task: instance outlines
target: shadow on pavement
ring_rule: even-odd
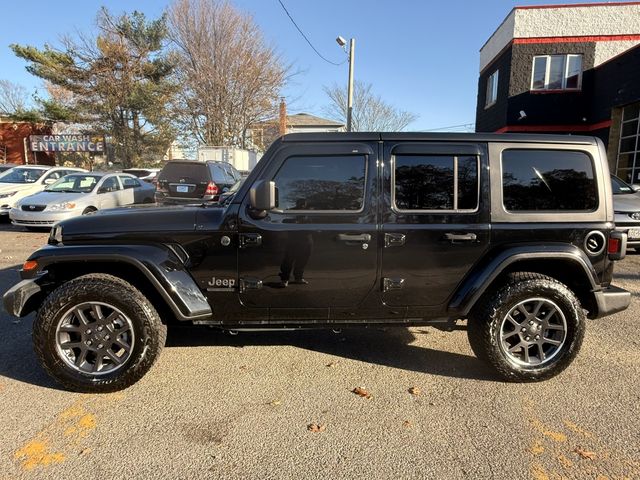
[[[44,371],[37,362],[32,343],[31,336],[33,315],[19,319],[9,316],[2,307],[0,315],[0,376],[14,379],[23,382],[49,388],[61,389]],[[0,294],[4,294],[6,290],[19,281],[17,270],[19,266],[0,270]]]
[[[240,348],[247,346],[257,346],[286,345],[341,357],[379,365],[441,376],[491,381],[499,381],[484,364],[474,357],[462,354],[410,345],[415,340],[414,333],[403,327],[347,329],[338,334],[323,329],[274,332],[241,332],[234,336],[216,329],[186,326],[182,327],[169,328],[166,347],[211,346],[234,346]],[[418,333],[435,335],[436,330],[421,329]]]
[[[241,348],[245,346],[290,346],[384,366],[448,377],[497,381],[488,368],[474,357],[462,354],[420,347],[411,344],[415,339],[414,333],[403,327],[381,328],[358,328],[348,329],[336,334],[324,329],[297,330],[293,331],[242,332],[235,336],[216,329],[199,326],[170,326],[166,347],[213,346],[228,346]],[[34,351],[31,338],[33,314],[21,319],[10,317],[2,308],[0,315],[0,376],[48,388],[60,389],[54,381],[50,379],[38,363]],[[20,280],[17,265],[0,270],[0,295]],[[434,329],[419,329],[416,334],[434,335],[439,331]]]

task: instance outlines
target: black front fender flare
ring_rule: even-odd
[[[47,246],[33,253],[28,259],[38,261],[38,271],[45,271],[55,265],[74,263],[83,263],[90,266],[91,262],[110,263],[124,263],[132,266],[145,276],[170,307],[178,319],[183,321],[207,318],[212,315],[212,310],[207,300],[174,250],[166,245],[111,245]]]

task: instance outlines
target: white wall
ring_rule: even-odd
[[[512,10],[505,20],[482,48],[480,52],[480,70],[481,72],[512,39],[519,38],[618,35],[640,34],[640,5],[613,5],[605,5],[551,8],[525,8]],[[597,43],[596,50],[595,67],[607,60],[640,43],[636,41],[603,41]]]

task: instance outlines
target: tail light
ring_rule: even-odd
[[[219,193],[219,189],[217,185],[214,182],[210,181],[207,185],[204,195],[207,196],[214,196],[218,194]]]
[[[624,257],[626,253],[627,235],[625,232],[615,231],[611,232],[608,240],[607,251],[608,255],[611,260],[620,260]]]
[[[156,190],[160,192],[166,192],[168,191],[167,187],[167,183],[165,182],[156,181],[155,186],[156,184]]]

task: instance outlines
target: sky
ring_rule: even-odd
[[[396,107],[419,115],[407,130],[434,130],[463,131],[474,123],[479,69],[479,50],[514,6],[572,2],[533,0],[512,1],[504,0],[450,0],[437,2],[428,0],[282,0],[292,17],[321,54],[336,64],[346,59],[346,54],[335,42],[335,37],[355,38],[354,79],[372,84],[374,92]],[[61,35],[92,31],[95,27],[95,17],[102,4],[115,14],[138,9],[150,17],[160,16],[171,0],[62,0],[52,5],[51,0],[22,0],[3,4],[2,27],[0,31],[0,78],[21,84],[31,92],[42,87],[42,82],[25,71],[26,62],[14,56],[8,45],[15,43],[41,47],[46,43],[56,45]],[[291,22],[277,0],[231,0],[236,7],[251,14],[266,38],[292,67],[295,73],[284,91],[289,113],[305,112],[322,116],[328,101],[323,89],[324,85],[347,84],[348,64],[336,66],[323,61],[309,46]]]

